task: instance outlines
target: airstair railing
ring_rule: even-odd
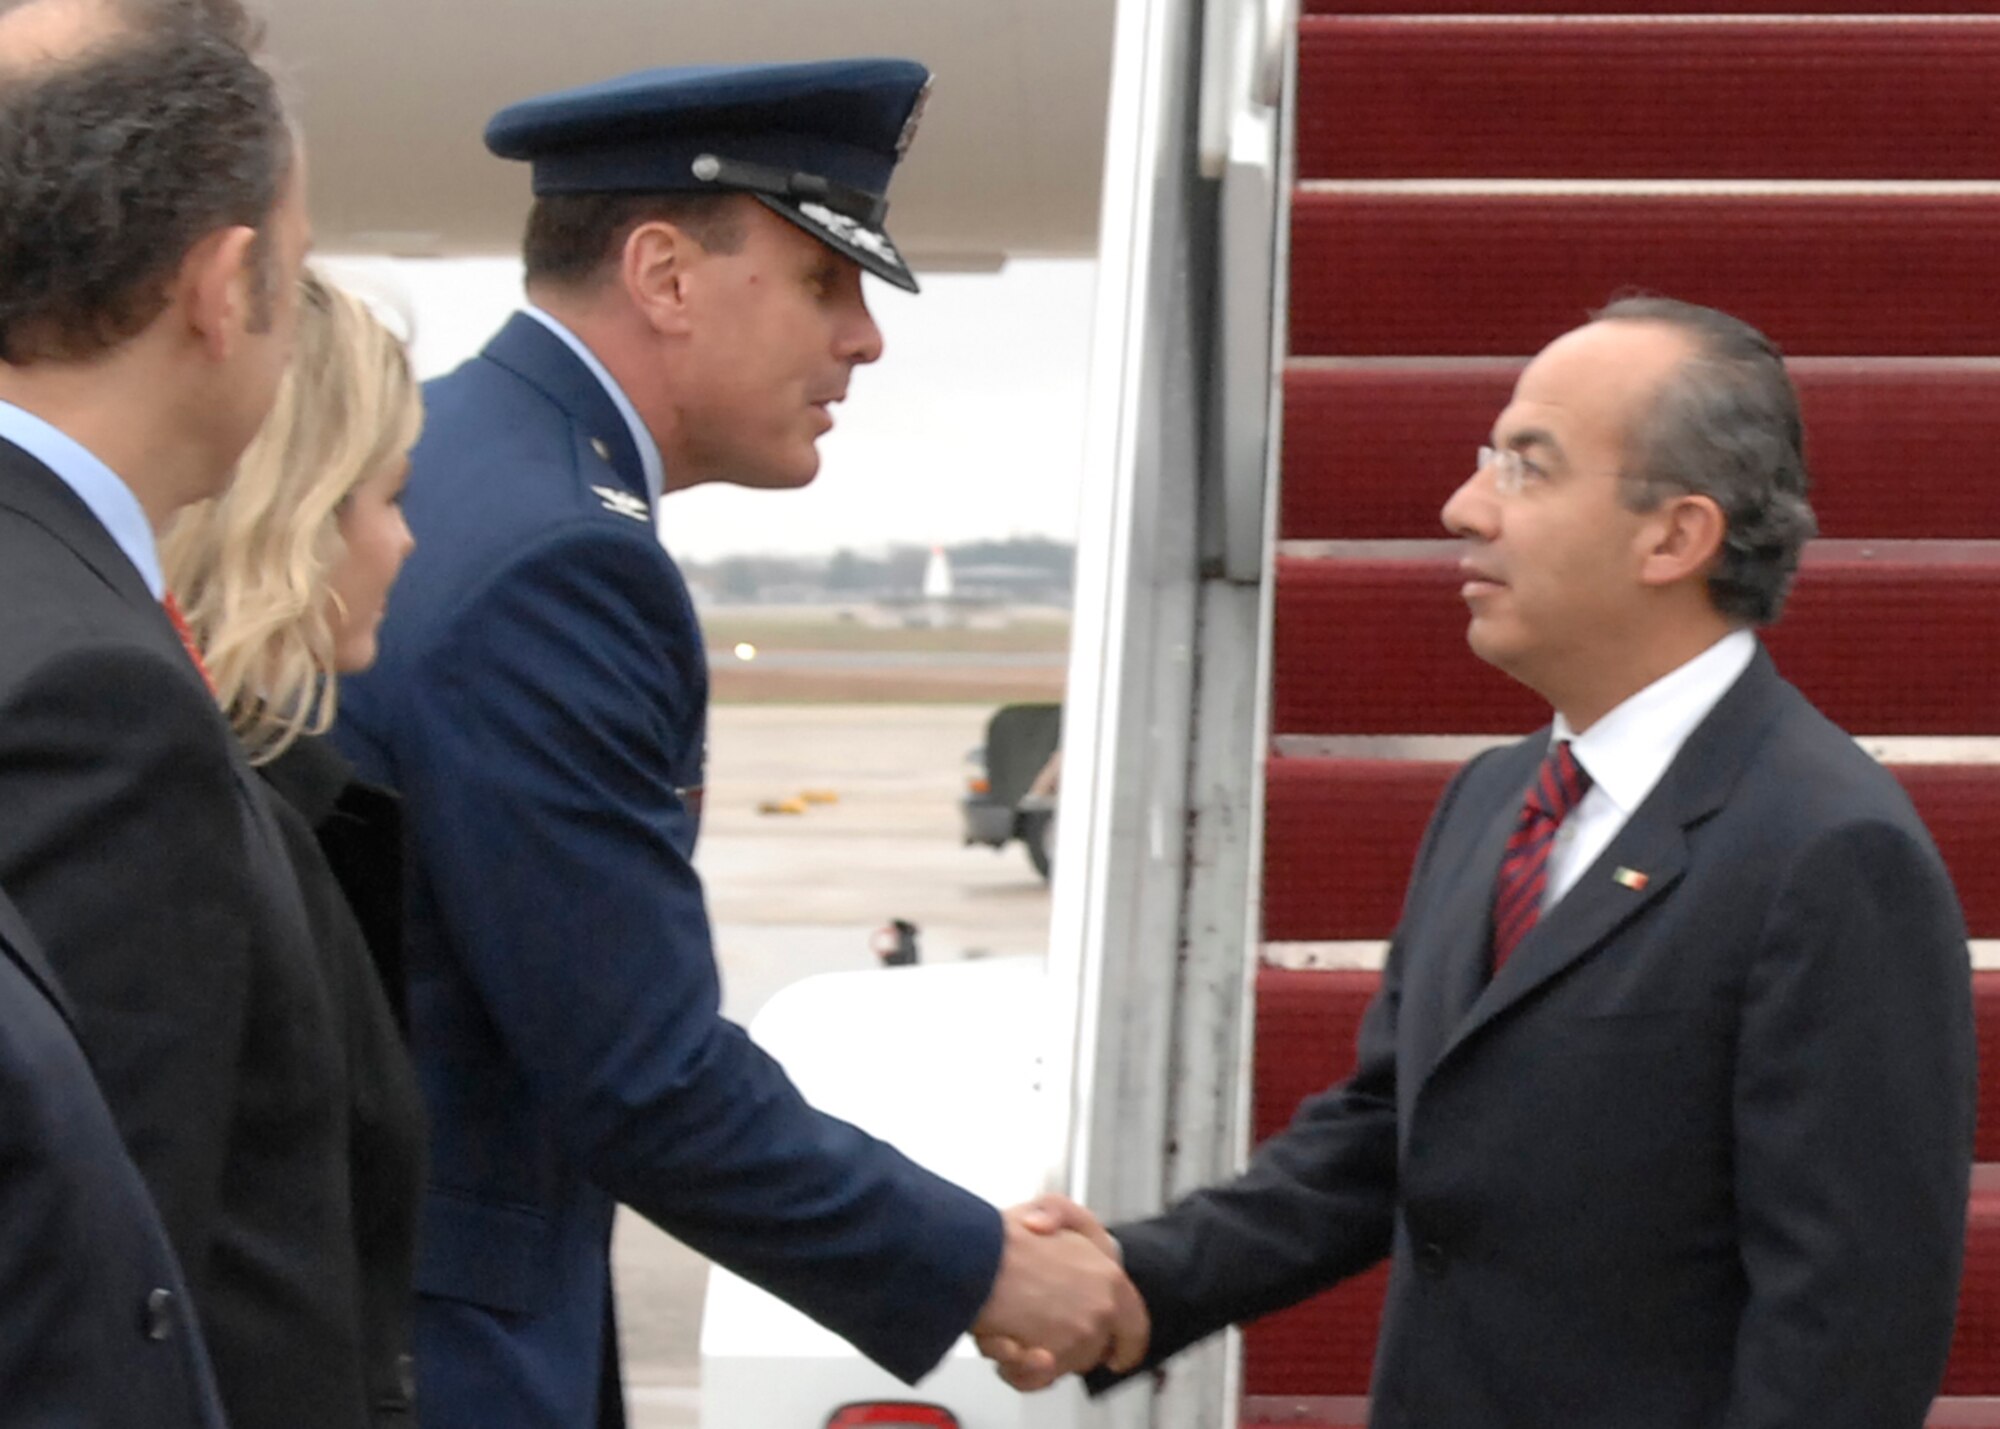
[[[1266,726],[1271,471],[1286,123],[1280,102],[1291,60],[1293,0],[1120,0],[1116,22],[1072,646],[1064,722],[1064,778],[1049,952],[1051,1003],[1042,1087],[1059,1114],[1049,1157],[1056,1183],[1111,1218],[1150,1212],[1179,1191],[1226,1173],[1238,1159],[1244,1134],[1263,730]],[[1218,1343],[1184,1356],[1158,1389],[1128,1390],[1089,1404],[1070,1386],[1037,1401],[1029,1422],[1052,1429],[1218,1429],[1236,1422],[1238,1357]]]
[[[1286,72],[1297,27],[1297,0],[1208,0],[1202,98],[1201,170],[1219,184],[1217,447],[1220,463],[1219,529],[1210,536],[1227,579],[1253,583],[1262,577],[1267,556],[1265,505],[1272,482],[1272,433],[1276,430],[1273,400],[1279,366],[1273,342],[1281,283],[1280,257],[1288,248],[1280,221],[1289,189],[1284,160]]]

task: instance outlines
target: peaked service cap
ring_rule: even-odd
[[[803,63],[686,67],[648,70],[515,103],[492,117],[484,141],[496,156],[530,162],[534,194],[743,192],[888,282],[914,293],[917,281],[884,229],[889,178],[914,136],[932,80],[927,68],[911,60],[876,58]]]

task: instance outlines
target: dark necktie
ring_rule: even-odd
[[[1547,884],[1547,859],[1562,821],[1590,787],[1591,780],[1573,755],[1568,741],[1562,741],[1550,751],[1528,791],[1515,829],[1508,842],[1495,887],[1492,926],[1493,969],[1496,974],[1536,923]]]
[[[199,647],[174,595],[169,591],[162,600],[165,610],[183,646],[211,693],[215,694],[215,684],[205,665]]]

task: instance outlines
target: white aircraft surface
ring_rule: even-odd
[[[919,59],[939,77],[918,138],[897,179],[892,220],[899,245],[917,270],[994,269],[1008,256],[1086,256],[1095,251],[1114,6],[1103,0],[676,0],[266,0],[271,46],[296,79],[311,157],[311,197],[320,251],[407,256],[502,254],[516,250],[526,206],[526,173],[487,156],[479,137],[490,114],[522,97],[652,66],[889,54]]]

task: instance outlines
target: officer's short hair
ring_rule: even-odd
[[[646,222],[666,222],[683,230],[707,252],[732,253],[740,251],[747,235],[742,203],[729,194],[695,193],[618,193],[556,193],[538,198],[530,211],[523,246],[527,281],[531,284],[573,289],[594,285],[612,269],[632,231]]]
[[[108,38],[71,56],[10,70],[0,66],[0,360],[14,364],[92,358],[141,332],[167,305],[171,279],[197,241],[219,228],[240,225],[258,230],[254,323],[268,321],[274,281],[268,226],[294,162],[294,139],[278,84],[250,50],[257,29],[237,0],[111,0]]]

